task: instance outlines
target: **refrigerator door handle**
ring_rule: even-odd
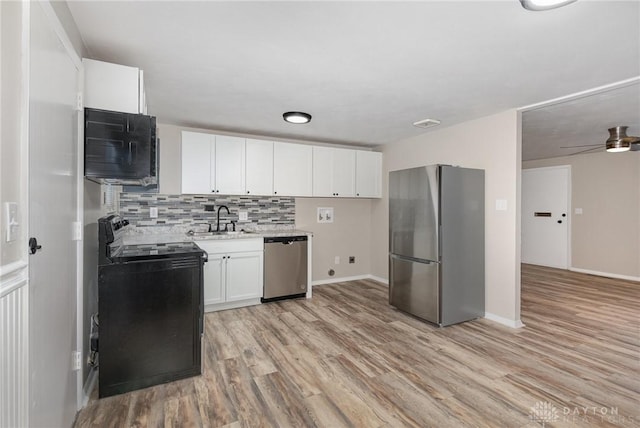
[[[404,256],[396,254],[390,254],[391,258],[408,261],[427,264],[440,264],[440,261],[421,259],[408,256]]]

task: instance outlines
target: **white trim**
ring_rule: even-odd
[[[369,274],[368,277],[370,279],[381,283],[385,285],[389,285],[389,283],[388,279],[384,279],[384,278]]]
[[[1,271],[0,282],[0,298],[5,296],[20,288],[25,287],[28,283],[28,266],[25,262],[19,261],[0,267]]]
[[[374,280],[382,283],[388,286],[388,281],[382,278],[374,276],[370,274],[363,274],[365,275],[360,275],[345,277],[335,278],[331,278],[323,280],[317,280],[312,282],[312,286],[328,284],[343,282],[359,280],[368,279]]]
[[[205,315],[210,312],[214,312],[222,310],[232,309],[249,306],[260,305],[262,300],[259,298],[251,298],[247,299],[234,301],[215,304],[204,305],[204,309]]]
[[[491,313],[485,312],[484,318],[489,320],[506,326],[515,329],[525,327],[525,326],[520,319],[513,320],[496,315]]]
[[[69,55],[77,70],[80,70],[82,66],[82,62],[80,57],[77,53],[65,31],[53,8],[48,0],[44,0],[39,2],[45,15],[50,22],[54,31]]]
[[[98,369],[93,367],[90,371],[86,381],[83,388],[83,392],[81,395],[81,408],[85,407],[88,403],[91,394],[95,387],[98,380]]]
[[[618,279],[640,282],[640,276],[636,276],[624,275],[612,273],[597,271],[585,269],[571,267],[567,270],[574,272],[587,274],[604,277]]]
[[[605,85],[578,92],[560,97],[528,105],[517,108],[517,111],[521,112],[534,110],[553,105],[563,103],[569,101],[578,99],[604,92],[632,85],[640,82],[640,76],[631,78]]]

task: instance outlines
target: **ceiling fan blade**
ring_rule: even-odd
[[[603,149],[603,147],[593,147],[595,148],[591,148],[572,153],[568,155],[571,156],[594,151]],[[601,146],[600,144],[599,146]]]
[[[598,144],[581,145],[569,146],[561,146],[558,148],[569,149],[573,148],[588,147],[601,146],[604,144],[600,143],[596,143]]]

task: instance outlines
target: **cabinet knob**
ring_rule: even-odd
[[[356,195],[356,196],[360,196],[358,192]]]
[[[274,194],[277,194],[277,191],[274,191]]]
[[[247,194],[251,193],[249,192],[251,191],[246,191]]]
[[[219,193],[219,190],[216,190],[216,193]]]

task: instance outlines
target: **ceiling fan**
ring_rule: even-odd
[[[612,153],[628,151],[640,151],[640,137],[631,136],[627,136],[626,131],[629,126],[620,126],[607,129],[609,130],[610,135],[605,144],[606,151]],[[569,146],[563,146],[559,148],[568,149],[586,147],[592,147],[572,154],[573,155],[594,151],[601,150],[602,146],[602,142],[597,144]]]

